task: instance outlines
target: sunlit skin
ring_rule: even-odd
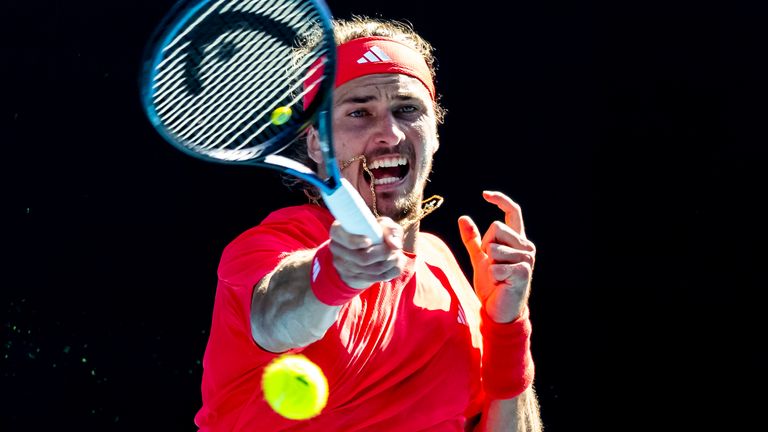
[[[394,156],[402,156],[408,160],[405,177],[392,176],[394,183],[375,185],[376,208],[381,216],[386,216],[398,222],[413,216],[418,209],[431,168],[434,154],[438,150],[437,126],[433,101],[428,91],[419,80],[405,75],[395,74],[379,74],[364,76],[350,81],[338,87],[334,92],[333,123],[334,142],[338,160],[342,163],[363,154],[370,168],[378,160],[390,159]],[[369,180],[364,173],[361,161],[356,161],[343,170],[342,174],[359,192],[369,207],[373,202]],[[322,166],[322,158],[315,144],[316,136],[313,132],[310,138],[310,157]]]

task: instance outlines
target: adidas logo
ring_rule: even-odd
[[[315,282],[319,273],[321,267],[318,259],[316,258],[315,258],[313,263],[312,276],[312,282]]]
[[[362,57],[357,60],[357,64],[372,63],[392,60],[381,48],[376,46],[372,46],[369,50],[366,51]]]
[[[464,325],[468,326],[468,325],[465,314],[460,304],[458,307],[457,322]]]

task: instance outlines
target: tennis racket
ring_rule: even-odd
[[[329,210],[346,231],[367,236],[377,243],[381,242],[382,230],[361,196],[341,174],[332,143],[332,92],[334,87],[336,48],[329,9],[322,0],[195,0],[179,2],[164,19],[148,46],[141,78],[142,101],[147,115],[153,125],[166,140],[185,153],[208,161],[270,168],[295,176],[318,188]],[[316,125],[328,178],[322,178],[307,166],[287,156],[287,151],[311,125]],[[310,51],[297,56],[296,49],[300,40],[310,34],[319,35],[319,43]],[[314,91],[316,95],[305,108],[304,96]]]

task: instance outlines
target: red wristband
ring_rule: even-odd
[[[532,331],[527,305],[521,315],[515,320],[509,323],[501,324],[494,322],[487,314],[482,307],[481,312],[481,330],[483,338],[482,377],[484,391],[491,399],[509,399],[517,396],[531,386],[534,376],[534,365],[530,350],[530,336]]]
[[[319,301],[330,306],[338,306],[346,303],[363,291],[349,286],[342,280],[333,263],[333,257],[329,247],[330,239],[319,247],[316,252],[313,260],[311,278],[311,289]]]

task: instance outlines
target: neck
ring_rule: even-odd
[[[418,234],[420,226],[420,221],[414,221],[404,227],[403,250],[407,252],[416,253],[416,246]]]

